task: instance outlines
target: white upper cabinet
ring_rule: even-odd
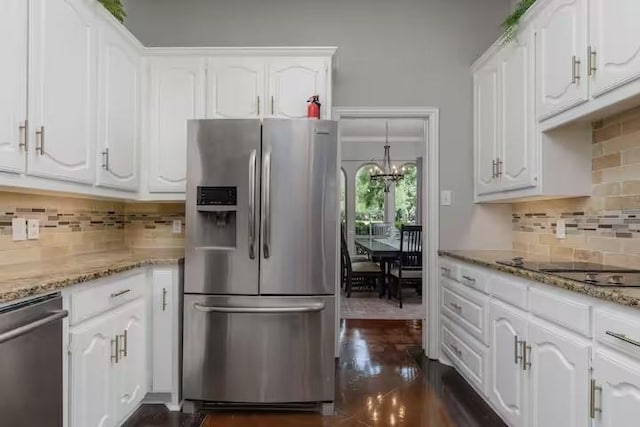
[[[24,172],[26,163],[25,153],[23,144],[27,137],[27,129],[25,125],[27,118],[27,47],[28,25],[28,12],[26,0],[3,0],[0,4],[0,65],[0,117],[0,170],[12,172]]]
[[[499,70],[497,61],[493,60],[486,64],[474,74],[474,121],[476,194],[481,195],[497,191],[497,174],[498,130],[499,112],[498,108],[499,98]]]
[[[531,385],[530,389],[531,427],[547,427],[551,426],[576,427],[584,427],[589,425],[588,408],[589,403],[587,390],[589,385],[590,342],[575,338],[569,338],[559,334],[555,328],[551,328],[537,320],[532,320],[529,324],[527,345],[530,349],[530,359]]]
[[[592,412],[595,419],[594,427],[636,427],[640,419],[640,365],[622,356],[612,352],[602,350],[598,350],[594,356],[593,365],[593,392],[594,399]]]
[[[622,85],[640,78],[640,2],[636,0],[590,0],[590,43],[592,55],[587,64],[591,65],[592,87],[591,92],[593,96],[597,97]]]
[[[29,87],[30,139],[28,170],[32,175],[93,184],[95,176],[95,154],[97,97],[97,46],[96,31],[93,13],[83,0],[31,0],[30,5],[30,83]]]
[[[148,187],[150,192],[169,192],[184,193],[186,184],[186,163],[187,119],[203,119],[205,115],[205,59],[177,57],[175,58],[151,58],[150,63],[150,79],[149,136],[147,151],[149,158],[149,182]]]
[[[550,2],[540,13],[535,22],[536,52],[536,65],[537,117],[541,120],[562,112],[584,102],[589,99],[586,50],[587,42],[587,0],[556,0]]]
[[[207,118],[257,118],[263,116],[267,103],[265,89],[265,62],[263,58],[212,58],[207,61]]]
[[[98,154],[98,184],[102,186],[133,191],[138,190],[139,178],[138,158],[140,134],[140,80],[141,58],[139,49],[120,32],[108,25],[104,25],[101,33],[100,52],[100,87]]]
[[[314,58],[287,57],[270,60],[268,64],[269,98],[268,112],[264,115],[294,119],[307,117],[307,100],[314,95],[320,95],[321,111],[321,118],[326,118],[330,116],[328,93],[328,83],[329,63],[327,59],[322,57]]]
[[[499,55],[500,72],[500,102],[499,139],[500,143],[497,155],[497,170],[500,190],[514,190],[534,186],[537,147],[534,129],[533,111],[534,105],[533,99],[532,70],[533,59],[531,45],[531,32],[527,30],[519,34]]]

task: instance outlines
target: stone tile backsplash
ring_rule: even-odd
[[[0,191],[0,266],[25,261],[35,261],[52,257],[116,249],[137,248],[179,248],[184,246],[184,203],[131,203],[50,195],[40,195]],[[16,217],[40,220],[40,239],[14,242],[12,238],[12,229],[11,220]],[[181,221],[181,233],[172,233],[174,219]]]
[[[593,123],[592,197],[551,200],[519,203],[513,205],[513,215],[514,249],[541,256],[598,262],[640,268],[640,106]],[[554,236],[558,219],[565,220],[567,239],[558,239]]]

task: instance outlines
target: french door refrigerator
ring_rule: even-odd
[[[337,240],[337,125],[334,121],[270,119],[214,119],[188,121],[185,278],[183,301],[183,398],[192,403],[302,406],[334,401],[335,292]]]

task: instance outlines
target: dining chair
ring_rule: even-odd
[[[420,297],[422,293],[422,225],[402,225],[400,233],[400,252],[397,260],[395,261],[390,273],[394,282],[394,290],[399,303],[400,308],[403,308],[402,288],[406,284],[412,285]]]
[[[343,285],[345,290],[346,297],[350,297],[354,287],[364,288],[367,290],[374,290],[381,280],[384,280],[384,272],[378,264],[368,261],[361,261],[355,262],[351,259],[345,239],[341,238],[341,257]]]

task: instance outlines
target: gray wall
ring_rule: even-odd
[[[454,191],[454,206],[441,208],[441,248],[505,247],[511,245],[509,209],[502,207],[475,207],[472,202],[472,82],[469,66],[500,34],[499,24],[511,9],[509,0],[127,0],[127,26],[147,46],[255,46],[338,45],[337,68],[334,78],[334,106],[434,106],[440,108],[441,188]]]

